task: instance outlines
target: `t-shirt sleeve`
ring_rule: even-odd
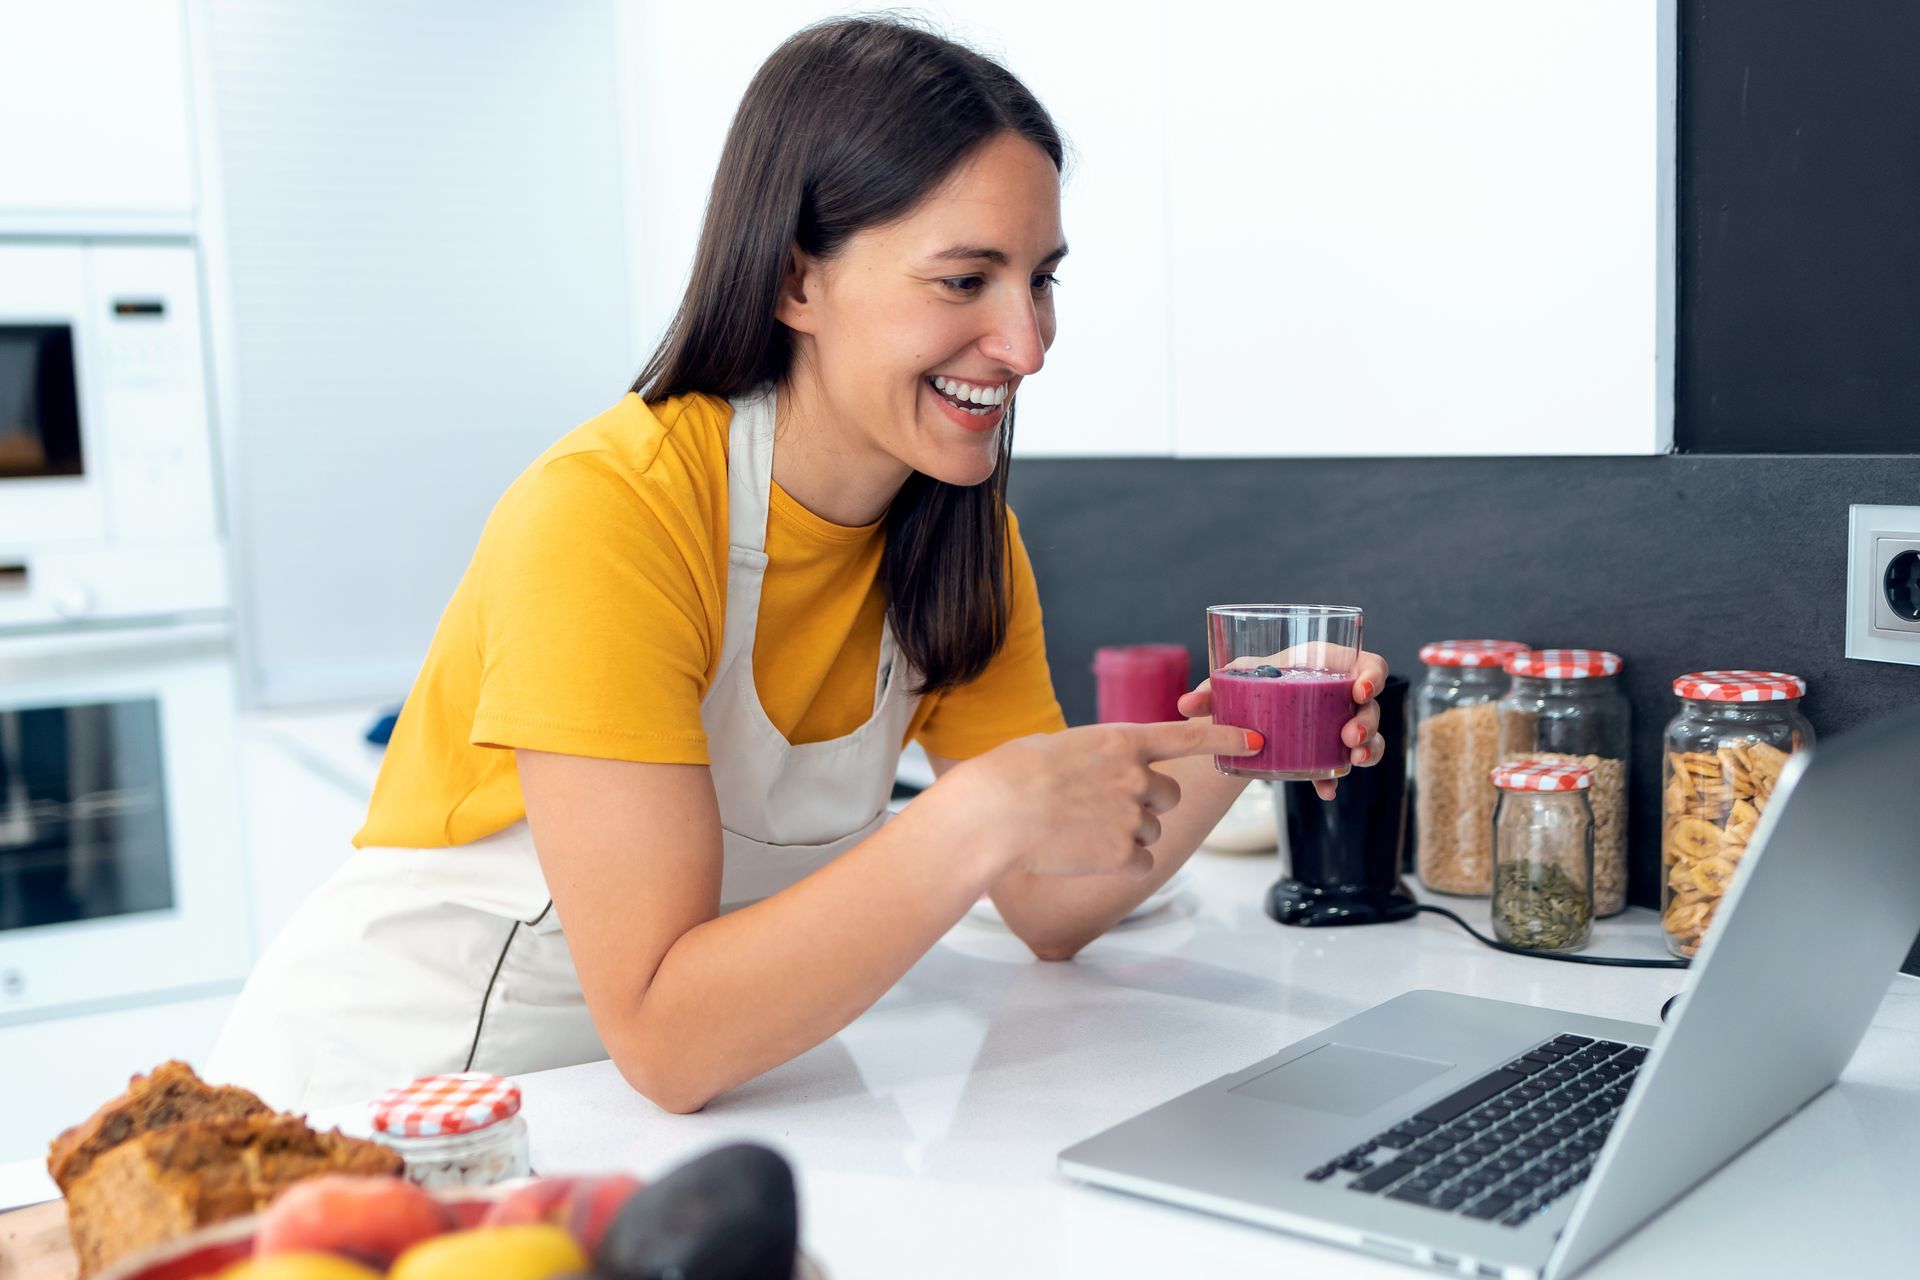
[[[519,748],[641,762],[708,764],[699,707],[713,662],[715,603],[724,588],[702,546],[698,519],[675,501],[671,490],[622,474],[601,455],[582,453],[552,458],[513,486],[489,519],[479,547],[476,628],[481,674],[470,739],[474,745]]]
[[[960,760],[980,754],[1016,737],[1061,730],[1067,726],[1052,685],[1046,654],[1040,604],[1034,573],[1015,518],[1009,511],[1011,608],[1007,642],[982,674],[971,682],[940,695],[914,737],[932,754]]]

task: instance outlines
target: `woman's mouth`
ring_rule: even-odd
[[[983,431],[998,426],[1011,391],[1011,382],[990,386],[934,375],[922,380],[929,394],[948,418],[968,431]]]

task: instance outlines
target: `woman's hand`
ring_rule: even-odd
[[[1190,720],[1152,724],[1103,724],[1016,739],[954,767],[925,798],[932,798],[945,788],[957,820],[980,829],[981,838],[1007,842],[1004,870],[1046,875],[1121,875],[1137,878],[1151,873],[1154,863],[1148,848],[1161,837],[1160,817],[1178,805],[1181,787],[1168,775],[1150,767],[1154,762],[1201,755],[1241,756],[1258,752],[1262,739],[1253,731]]]
[[[1362,650],[1355,664],[1352,698],[1361,708],[1341,730],[1341,741],[1349,748],[1352,766],[1367,767],[1377,764],[1384,754],[1385,744],[1378,732],[1380,709],[1375,697],[1387,680],[1388,665],[1380,655]],[[1177,704],[1180,713],[1193,719],[1210,716],[1212,707],[1210,682],[1202,681],[1195,689],[1181,696]],[[1336,792],[1337,778],[1314,782],[1316,793],[1324,800],[1331,799]]]

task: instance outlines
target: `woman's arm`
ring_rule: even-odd
[[[1010,929],[1042,960],[1064,961],[1095,940],[1169,880],[1184,864],[1246,786],[1246,780],[1218,772],[1208,757],[1178,759],[1155,767],[1178,785],[1178,805],[1161,819],[1162,836],[1151,845],[1152,868],[1144,877],[1040,875],[1016,870],[1004,874],[989,886],[993,902]],[[937,780],[959,762],[930,755]],[[901,815],[910,814],[920,802],[918,798]]]
[[[1016,868],[1053,874],[1139,877],[1151,867],[1145,847],[1162,837],[1157,815],[1173,807],[1172,786],[1148,764],[1184,755],[1241,754],[1250,749],[1243,731],[1194,722],[1147,726],[1097,726],[1013,741],[953,769],[897,818],[822,869],[762,902],[719,916],[722,844],[717,800],[705,766],[633,763],[521,750],[516,757],[530,827],[596,1029],[623,1077],[665,1109],[684,1113],[830,1037],[876,1000],[994,883]]]

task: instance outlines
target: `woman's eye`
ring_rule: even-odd
[[[1033,287],[1036,292],[1049,292],[1062,283],[1058,276],[1050,273],[1034,276]]]
[[[977,292],[984,282],[980,276],[967,276],[969,277],[948,278],[941,281],[945,286],[957,293],[964,294],[971,294]]]

